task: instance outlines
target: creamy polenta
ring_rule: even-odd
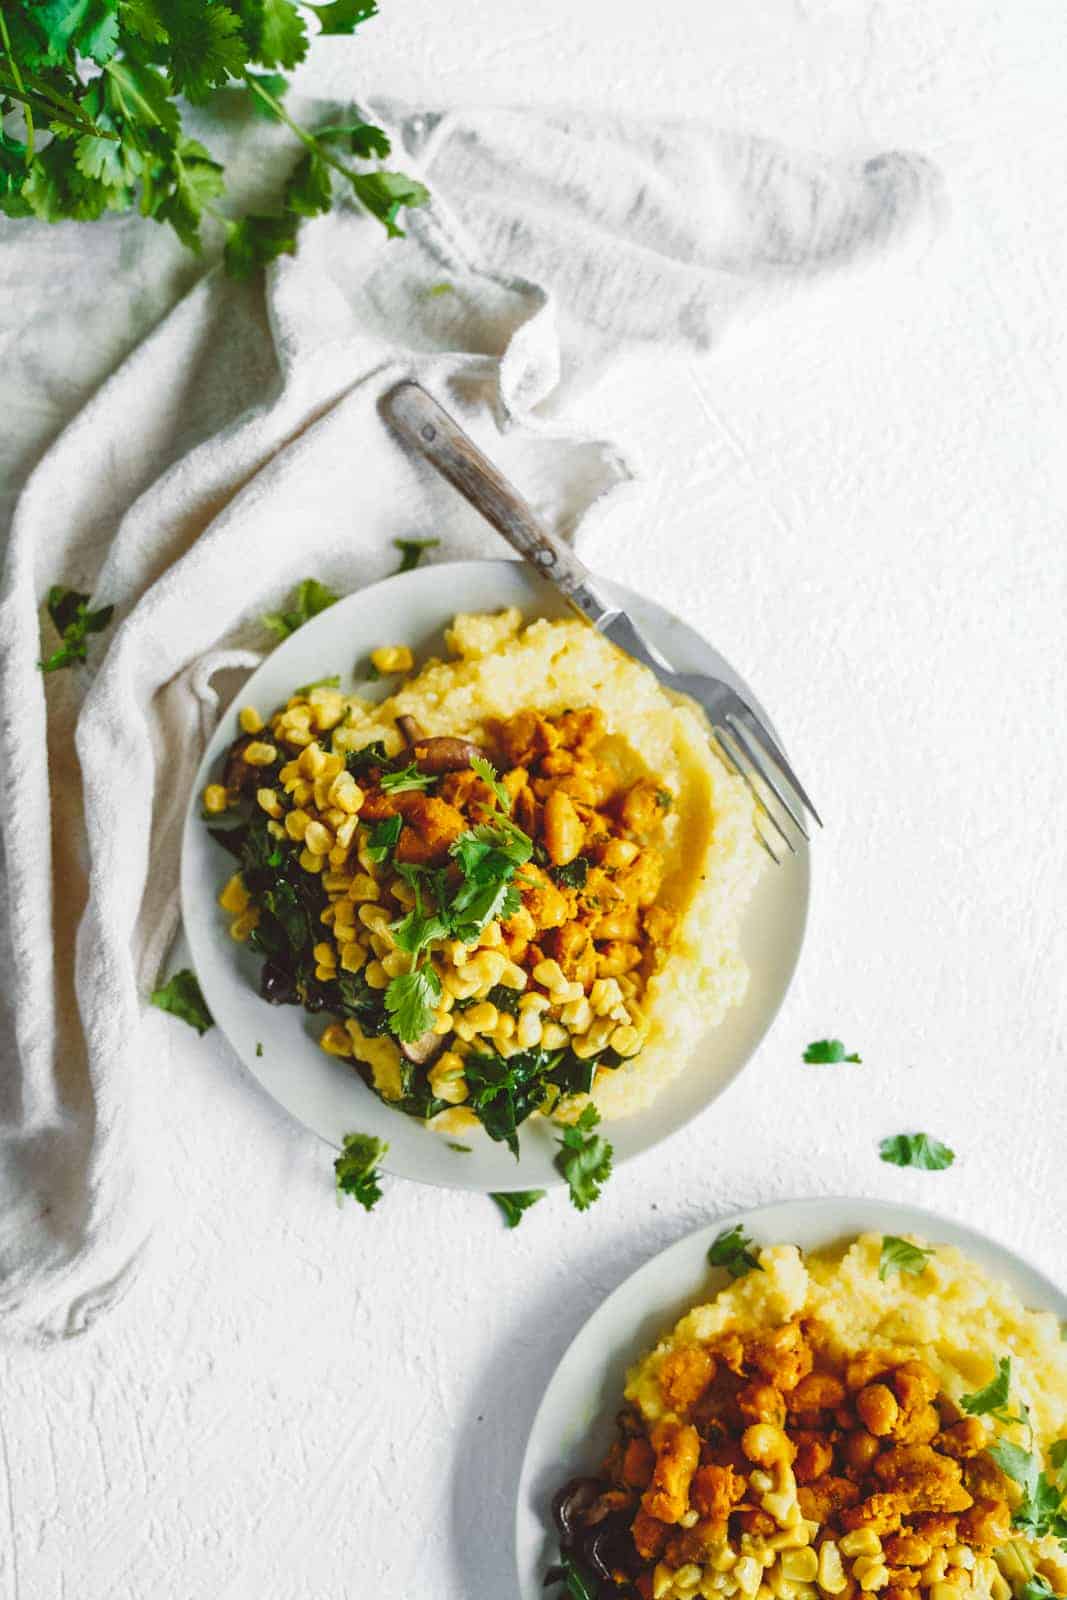
[[[596,1580],[608,1571],[623,1591],[651,1600],[723,1596],[746,1600],[849,1600],[869,1594],[888,1600],[1036,1600],[1066,1593],[1067,1349],[1056,1317],[1028,1309],[1012,1290],[953,1248],[867,1234],[838,1249],[806,1255],[788,1244],[734,1254],[737,1278],[688,1314],[629,1373],[617,1439],[596,1478],[571,1482],[556,1501],[563,1550]]]

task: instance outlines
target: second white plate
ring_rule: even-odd
[[[720,1232],[740,1223],[757,1244],[792,1243],[806,1250],[825,1248],[865,1232],[915,1235],[958,1247],[994,1275],[1013,1287],[1029,1307],[1052,1312],[1067,1321],[1067,1296],[1044,1275],[1003,1246],[972,1229],[920,1208],[883,1201],[834,1197],[787,1201],[721,1218],[681,1240],[649,1261],[614,1291],[584,1325],[560,1361],[539,1408],[530,1435],[520,1477],[515,1534],[520,1600],[545,1600],[544,1574],[557,1558],[558,1548],[549,1512],[552,1495],[568,1478],[594,1469],[611,1443],[628,1369],[692,1307],[708,1299],[712,1277],[706,1258],[708,1247]]]

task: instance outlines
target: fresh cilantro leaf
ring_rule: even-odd
[[[50,617],[63,642],[62,647],[38,665],[43,672],[51,672],[86,660],[88,636],[101,631],[109,625],[115,608],[109,604],[95,611],[90,611],[90,595],[60,586],[53,586],[48,593],[46,605]]]
[[[335,674],[321,678],[300,686],[295,689],[294,693],[299,696],[308,696],[312,690],[318,688],[336,688],[340,686],[340,676]]]
[[[713,1267],[724,1267],[732,1279],[738,1279],[752,1270],[763,1270],[759,1259],[750,1247],[753,1242],[745,1233],[742,1224],[737,1224],[733,1228],[720,1232],[713,1241],[707,1252],[708,1263]]]
[[[195,1028],[201,1036],[212,1027],[214,1021],[203,997],[197,978],[190,969],[182,969],[151,993],[150,998],[152,1004],[173,1015]]]
[[[879,1279],[885,1282],[893,1271],[913,1276],[921,1275],[928,1261],[935,1254],[934,1250],[918,1246],[905,1239],[895,1236],[883,1236],[879,1264]]]
[[[375,125],[358,120],[342,124],[320,127],[316,133],[317,140],[343,144],[351,153],[364,159],[387,158],[391,152],[391,143],[385,131]],[[393,541],[400,544],[406,541]]]
[[[1013,1526],[1035,1540],[1051,1535],[1062,1541],[1067,1538],[1067,1519],[1062,1510],[1063,1492],[1046,1474],[1037,1470],[1036,1457],[1032,1457],[1034,1470],[1030,1479],[1025,1483],[1023,1497],[1012,1518]],[[990,1446],[990,1454],[994,1453]]]
[[[333,3],[324,5],[310,4],[308,0],[303,0],[309,10],[313,11],[319,19],[322,34],[351,34],[362,24],[378,14],[376,0],[333,0]]]
[[[505,1192],[491,1192],[490,1197],[498,1206],[503,1214],[508,1228],[513,1229],[518,1227],[526,1210],[545,1197],[547,1191],[539,1190]]]
[[[385,1004],[390,1020],[390,1028],[401,1041],[411,1042],[421,1037],[432,1025],[436,1012],[436,1004],[441,992],[440,980],[432,966],[425,965],[417,970],[392,978],[385,992]]]
[[[546,1096],[545,1077],[558,1063],[562,1055],[534,1047],[514,1054],[506,1060],[491,1050],[472,1051],[465,1059],[464,1066],[469,1095],[465,1106],[475,1113],[490,1138],[507,1144],[517,1160],[519,1153],[517,1130],[526,1119],[543,1104]]]
[[[809,1044],[804,1052],[803,1059],[805,1063],[820,1064],[834,1064],[842,1062],[861,1064],[863,1060],[858,1053],[846,1054],[844,1043],[837,1039],[825,1039]]]
[[[429,286],[424,292],[424,299],[436,299],[457,293],[455,287],[451,282],[442,280]]]
[[[658,788],[656,791],[656,800],[660,808],[666,811],[670,810],[674,803],[674,796],[667,788]]]
[[[901,1167],[913,1167],[925,1170],[943,1170],[951,1166],[955,1159],[955,1153],[944,1144],[924,1133],[894,1135],[882,1140],[879,1146],[880,1157],[882,1161]]]
[[[282,216],[251,214],[228,226],[224,254],[227,273],[238,280],[248,278],[282,254],[292,254],[296,248],[297,219],[289,215]],[[283,639],[294,629],[282,631],[276,613],[262,619]]]
[[[74,50],[103,66],[114,54],[118,37],[118,7],[114,0],[42,0],[29,10],[36,31],[44,36],[45,46],[39,65],[64,66],[70,51]]]
[[[367,173],[345,172],[357,198],[364,207],[383,224],[389,237],[404,237],[403,231],[397,224],[397,218],[401,209],[421,207],[429,201],[429,192],[421,183],[401,173],[381,170]]]
[[[495,770],[488,760],[480,756],[476,756],[471,759],[470,766],[477,776],[492,789],[496,799],[503,812],[510,813],[511,807],[511,800],[506,788],[499,780]]]
[[[282,639],[287,638],[312,618],[337,602],[340,597],[315,578],[307,578],[299,584],[290,601],[290,609],[280,613],[268,613],[262,618],[263,622]]]
[[[520,1008],[521,991],[508,987],[503,984],[498,984],[491,987],[486,996],[487,1001],[496,1006],[497,1010],[514,1016],[518,1016]]]
[[[375,740],[356,750],[347,752],[345,757],[346,769],[357,778],[363,776],[373,767],[380,767],[390,760],[383,741]]]
[[[201,248],[200,227],[205,208],[224,190],[223,167],[211,158],[205,147],[195,140],[182,138],[172,152],[167,178],[157,179],[160,194],[153,214],[158,221],[169,223],[184,244],[196,252]]]
[[[262,1042],[256,1042],[255,1052],[256,1058],[261,1058],[264,1053]]]
[[[1035,1572],[1017,1592],[1017,1600],[1047,1600],[1047,1597],[1054,1595],[1054,1591],[1046,1578],[1041,1574]]]
[[[260,73],[248,72],[246,76],[249,83],[260,87],[266,93],[263,95],[253,92],[249,99],[253,114],[264,119],[276,121],[280,120],[278,111],[269,101],[282,101],[289,90],[289,82],[282,73]]]
[[[436,776],[420,772],[417,763],[413,763],[399,770],[383,774],[380,781],[380,786],[384,793],[397,793],[412,790],[425,790],[432,786],[437,780]]]
[[[403,819],[399,814],[384,819],[373,826],[369,834],[365,848],[368,859],[375,863],[380,863],[388,857],[396,845],[403,826]]]
[[[1009,1402],[1011,1385],[1011,1358],[1004,1357],[998,1360],[996,1377],[982,1389],[962,1396],[959,1403],[962,1410],[970,1415],[979,1416],[1003,1411]]]
[[[585,1108],[575,1124],[565,1129],[562,1138],[556,1141],[561,1146],[554,1163],[568,1183],[572,1204],[580,1211],[584,1211],[599,1198],[602,1186],[611,1175],[613,1154],[612,1146],[600,1135],[591,1131],[600,1121],[596,1106],[591,1104]]]
[[[1057,1486],[1063,1493],[1067,1493],[1067,1439],[1062,1439],[1053,1443],[1048,1452],[1050,1463],[1057,1473]]]
[[[290,0],[239,0],[239,8],[249,49],[249,56],[265,67],[291,70],[305,58],[308,48],[307,30],[303,17]]]
[[[376,1137],[355,1133],[344,1135],[341,1153],[334,1162],[336,1187],[339,1196],[350,1195],[369,1212],[381,1197],[378,1167],[388,1150],[389,1145]]]
[[[247,59],[247,49],[242,35],[240,18],[228,5],[216,0],[215,3],[191,5],[168,4],[160,9],[165,17],[168,37],[168,77],[173,88],[194,103],[206,99],[211,90],[240,75]]]
[[[407,953],[416,956],[433,940],[447,937],[451,929],[450,921],[435,911],[424,911],[420,904],[398,921],[391,924],[392,936],[398,948]]]
[[[569,887],[581,890],[585,885],[589,868],[589,861],[584,857],[580,855],[569,862],[550,869],[550,875],[557,884],[562,887]]]
[[[332,203],[332,179],[330,166],[314,151],[308,151],[300,160],[287,182],[284,195],[284,204],[287,210],[301,216],[314,216],[328,211]]]
[[[473,1153],[471,1146],[459,1142],[451,1141],[447,1141],[447,1147],[459,1153]]]
[[[396,575],[418,568],[426,551],[437,548],[440,544],[440,538],[411,539],[394,538],[392,542],[401,555],[400,563],[396,570]]]

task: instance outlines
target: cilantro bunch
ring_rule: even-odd
[[[284,74],[304,60],[310,46],[309,19],[321,35],[351,34],[377,13],[376,0],[333,0],[325,5],[291,0],[5,0],[0,10],[0,212],[50,221],[91,219],[133,209],[171,227],[188,248],[200,250],[203,219],[213,217],[225,231],[225,265],[234,276],[247,276],[266,262],[294,250],[299,220],[330,209],[336,188],[351,195],[395,237],[402,208],[423,205],[429,196],[420,182],[377,165],[391,154],[385,131],[358,118],[310,131],[295,121],[282,104],[289,84]],[[259,115],[285,123],[304,149],[273,211],[232,219],[216,204],[225,196],[225,170],[206,147],[183,131],[181,101],[200,104],[224,85],[238,85]]]

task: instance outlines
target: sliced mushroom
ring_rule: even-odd
[[[232,743],[227,752],[222,781],[227,789],[236,790],[249,789],[258,786],[261,781],[258,769],[249,765],[243,758],[245,749],[259,736],[247,734],[239,737]]]
[[[418,1038],[412,1041],[401,1042],[400,1049],[405,1058],[416,1065],[426,1065],[438,1054],[444,1042],[444,1038],[431,1029]]]
[[[424,739],[420,738],[410,747],[416,766],[424,773],[438,775],[469,768],[475,758],[485,758],[485,752],[470,740],[449,736],[439,736]]]
[[[552,1514],[561,1538],[561,1542],[565,1548],[570,1547],[578,1536],[586,1514],[608,1486],[596,1477],[575,1477],[564,1484],[554,1497],[552,1503]]]
[[[416,719],[409,715],[401,715],[396,720],[396,725],[403,736],[406,746],[410,746],[422,738],[422,731]]]

